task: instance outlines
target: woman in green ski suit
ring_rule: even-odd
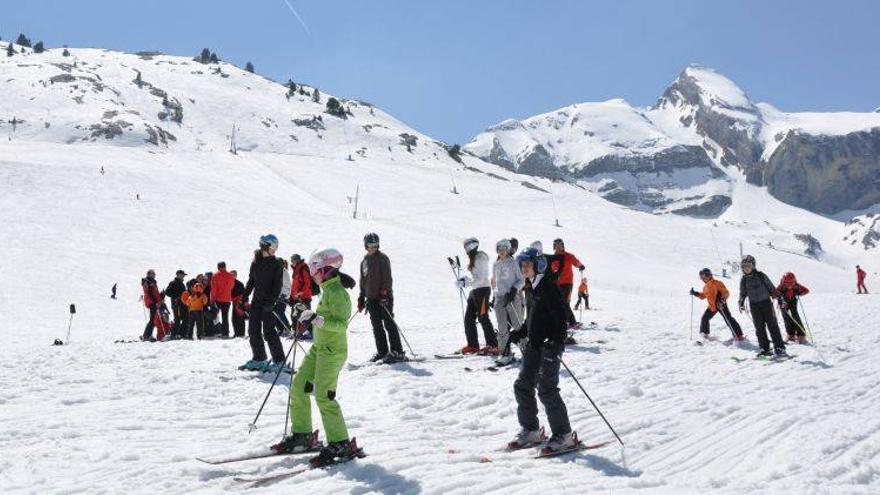
[[[316,449],[317,439],[312,437],[312,421],[310,393],[314,394],[328,442],[315,460],[325,463],[337,458],[351,455],[353,450],[340,406],[336,399],[337,382],[339,373],[347,358],[347,326],[351,311],[351,300],[340,279],[339,268],[342,264],[342,255],[334,249],[327,249],[314,254],[309,261],[309,267],[314,280],[320,284],[322,296],[316,311],[307,310],[300,315],[300,322],[312,324],[314,335],[313,344],[294,376],[290,388],[290,415],[292,419],[292,434],[272,449],[281,452],[293,453]]]

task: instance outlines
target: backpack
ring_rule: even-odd
[[[321,293],[321,289],[320,285],[315,282],[313,278],[310,277],[311,289],[313,296],[317,296]]]

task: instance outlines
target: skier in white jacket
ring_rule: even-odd
[[[523,304],[520,292],[524,286],[525,281],[518,263],[511,255],[512,249],[511,242],[507,239],[502,239],[496,243],[496,250],[498,257],[493,266],[493,276],[491,282],[494,292],[494,307],[497,323],[499,346],[501,355],[497,361],[498,365],[508,365],[514,360],[509,344],[509,334],[512,329],[518,329],[523,321]]]
[[[471,287],[467,302],[467,308],[465,314],[465,332],[468,344],[460,350],[462,354],[476,354],[497,356],[499,352],[497,339],[489,315],[489,302],[491,297],[489,258],[485,252],[479,250],[479,241],[475,238],[467,238],[463,244],[469,260],[467,267],[471,277],[462,277],[457,282],[458,287],[462,288]],[[482,327],[486,343],[486,347],[480,348],[476,325],[478,319]]]

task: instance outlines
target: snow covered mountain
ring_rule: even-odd
[[[755,104],[736,84],[711,69],[693,65],[684,70],[651,109],[637,109],[621,100],[592,104],[578,104],[520,122],[510,119],[486,130],[464,148],[485,160],[525,173],[567,177],[586,183],[612,202],[652,211],[718,216],[730,203],[725,177],[742,173],[750,183],[766,187],[775,197],[791,204],[828,215],[847,210],[862,210],[880,203],[880,116],[876,113],[784,113],[767,104]]]
[[[370,456],[332,470],[312,472],[274,484],[263,492],[448,494],[612,491],[628,493],[876,493],[880,484],[880,426],[876,414],[880,336],[870,330],[880,313],[868,296],[854,296],[854,263],[869,270],[868,286],[877,278],[876,253],[843,239],[853,227],[778,201],[764,188],[717,174],[728,171],[713,160],[670,172],[677,180],[693,172],[694,195],[729,195],[730,204],[717,219],[648,214],[608,202],[575,184],[516,173],[464,153],[457,162],[446,148],[372,106],[337,97],[352,114],[328,115],[327,96],[287,95],[287,88],[227,64],[200,64],[188,58],[71,48],[0,58],[2,137],[0,143],[0,485],[5,493],[239,493],[248,488],[237,476],[260,476],[300,468],[302,460],[286,457],[219,466],[200,464],[195,457],[252,449],[277,442],[286,422],[287,382],[279,380],[253,433],[248,430],[273,378],[235,369],[251,355],[244,340],[117,344],[113,341],[137,339],[145,326],[139,279],[152,267],[163,287],[180,267],[191,274],[212,270],[220,260],[244,273],[260,234],[276,233],[283,257],[332,246],[344,253],[343,272],[357,273],[366,232],[377,232],[393,265],[395,316],[410,346],[428,361],[382,366],[365,364],[375,350],[368,317],[355,316],[349,328],[348,362],[339,376],[338,396],[350,430]],[[582,313],[583,322],[595,322],[563,355],[572,374],[560,373],[560,384],[575,430],[590,443],[614,438],[572,380],[575,375],[627,443],[624,452],[614,446],[553,460],[499,451],[518,429],[512,389],[517,370],[485,371],[486,359],[431,360],[463,345],[460,300],[446,256],[463,255],[461,240],[476,235],[489,253],[498,239],[516,236],[524,243],[561,237],[587,267],[593,310]],[[690,336],[704,306],[687,295],[701,267],[713,268],[736,296],[740,245],[775,282],[788,270],[812,290],[803,303],[818,346],[791,347],[796,360],[771,364],[748,360],[756,351],[748,315],[735,313],[752,341],[738,347],[715,341],[697,347]],[[658,115],[613,103],[604,109],[637,122],[642,111],[652,123],[635,136],[647,157],[702,144],[690,128],[657,124]],[[723,341],[729,330],[715,317],[711,332]],[[72,328],[68,345],[50,345]],[[230,153],[233,123],[238,154]]]

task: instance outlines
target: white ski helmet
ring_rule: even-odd
[[[333,248],[327,248],[311,255],[308,262],[309,270],[312,275],[313,276],[319,273],[323,275],[332,270],[337,270],[343,265],[343,256],[339,251]]]
[[[477,238],[472,237],[467,239],[463,242],[463,246],[466,252],[470,253],[470,252],[479,249],[479,242]]]
[[[496,244],[496,253],[502,250],[510,254],[512,248],[511,243],[509,239],[500,239]]]

